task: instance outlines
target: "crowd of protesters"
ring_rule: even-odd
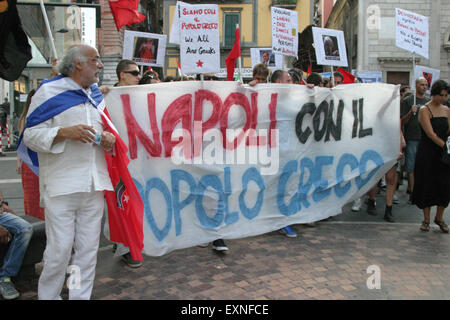
[[[39,280],[38,295],[39,299],[59,299],[69,261],[81,267],[82,276],[80,288],[69,289],[69,299],[90,299],[93,285],[103,210],[103,191],[112,189],[103,154],[111,151],[116,141],[114,136],[99,126],[99,113],[84,100],[77,101],[75,105],[49,117],[32,127],[25,127],[25,118],[38,104],[43,102],[47,93],[45,85],[29,94],[25,109],[18,122],[19,131],[24,133],[24,143],[38,154],[41,172],[40,179],[31,179],[32,173],[22,162],[18,161],[17,172],[22,174],[24,191],[29,190],[31,185],[40,185],[40,193],[26,196],[25,202],[32,198],[34,203],[25,203],[25,213],[44,219],[46,224],[47,244],[44,257],[44,268]],[[450,129],[450,113],[448,105],[448,84],[441,80],[435,82],[431,89],[431,96],[427,97],[428,84],[425,78],[418,78],[414,95],[406,85],[400,89],[401,99],[401,127],[398,163],[387,172],[384,181],[377,184],[368,193],[367,210],[369,214],[376,215],[375,195],[378,187],[386,186],[386,204],[384,220],[395,223],[392,207],[396,200],[395,193],[406,172],[411,203],[423,210],[424,218],[419,230],[429,231],[431,207],[437,206],[434,222],[446,234],[449,230],[442,216],[450,200],[450,167],[440,160],[445,151]],[[70,48],[60,62],[55,73],[61,74],[54,79],[64,82],[68,89],[81,89],[88,96],[92,95],[93,85],[99,81],[99,72],[104,68],[96,49],[86,45],[75,45]],[[253,67],[253,78],[248,84],[253,87],[263,83],[281,83],[331,88],[343,84],[344,76],[337,71],[329,80],[314,72],[306,75],[299,69],[270,71],[265,63],[259,63]],[[142,72],[137,64],[130,60],[121,60],[117,66],[117,86],[143,85],[181,80],[170,76],[164,78],[152,69]],[[10,279],[17,274],[23,259],[23,253],[31,236],[28,225],[21,222],[25,239],[21,241],[20,252],[11,245],[9,254],[15,267],[10,270],[4,265],[0,271],[0,292],[5,299],[14,299],[19,295]],[[2,197],[2,213],[0,217],[0,242],[8,242],[11,238],[19,240],[19,231],[2,222],[15,213],[9,210],[6,201]],[[128,266],[134,268],[142,266],[142,262],[132,259],[128,249],[119,243],[114,245],[114,250]],[[223,239],[216,239],[212,244],[213,250],[224,251],[229,250]],[[297,237],[293,226],[286,226],[279,231],[288,237]],[[197,76],[197,80],[220,80],[214,75]],[[360,211],[362,199],[358,199],[352,206],[353,211]],[[102,137],[98,146],[92,143],[98,133]],[[100,91],[106,96],[110,89],[101,85]],[[107,236],[109,230],[106,222],[104,230]],[[185,76],[182,80],[195,80]],[[38,204],[43,204],[45,208],[45,212]]]

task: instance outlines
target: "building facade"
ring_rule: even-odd
[[[382,71],[384,82],[395,84],[410,84],[414,81],[413,60],[413,54],[395,46],[395,7],[406,10],[429,17],[429,32],[430,36],[429,51],[429,60],[419,56],[415,56],[416,64],[441,70],[441,79],[448,81],[450,77],[450,0],[408,0],[397,2],[386,0],[337,0],[325,27],[344,31],[349,62],[349,69],[378,71]]]

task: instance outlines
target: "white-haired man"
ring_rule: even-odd
[[[103,127],[99,107],[103,98],[96,84],[99,80],[99,74],[103,66],[96,48],[86,45],[74,45],[68,49],[58,66],[59,76],[45,81],[38,89],[32,100],[23,137],[25,145],[37,153],[39,164],[41,203],[45,208],[47,242],[44,257],[44,265],[38,286],[38,299],[61,299],[60,295],[70,260],[74,276],[69,287],[69,299],[90,299],[94,281],[102,217],[104,208],[104,191],[113,189],[106,162],[104,153],[112,150],[117,139],[111,132],[103,131]],[[52,114],[47,116],[38,110],[46,110]]]

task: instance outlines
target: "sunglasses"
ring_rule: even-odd
[[[138,71],[135,70],[131,71],[123,71],[123,72],[131,74],[134,76],[137,76],[141,73]]]

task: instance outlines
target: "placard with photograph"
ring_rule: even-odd
[[[312,27],[317,64],[321,65],[348,67],[348,63],[344,35],[343,31],[339,30],[320,28]]]
[[[427,67],[418,65],[415,66],[414,75],[414,79],[418,79],[418,78],[422,77],[426,79],[428,84],[428,89],[426,93],[429,94],[431,93],[431,87],[432,85],[435,81],[440,79],[440,70]],[[415,90],[415,81],[413,81],[411,86],[413,91]]]
[[[283,56],[279,54],[275,54],[272,50],[272,48],[250,48],[252,67],[259,63],[263,63],[267,65],[270,69],[281,69],[282,67],[283,60]]]
[[[167,35],[140,32],[125,30],[124,37],[123,59],[128,59],[134,61],[139,65],[162,67],[164,63]]]

